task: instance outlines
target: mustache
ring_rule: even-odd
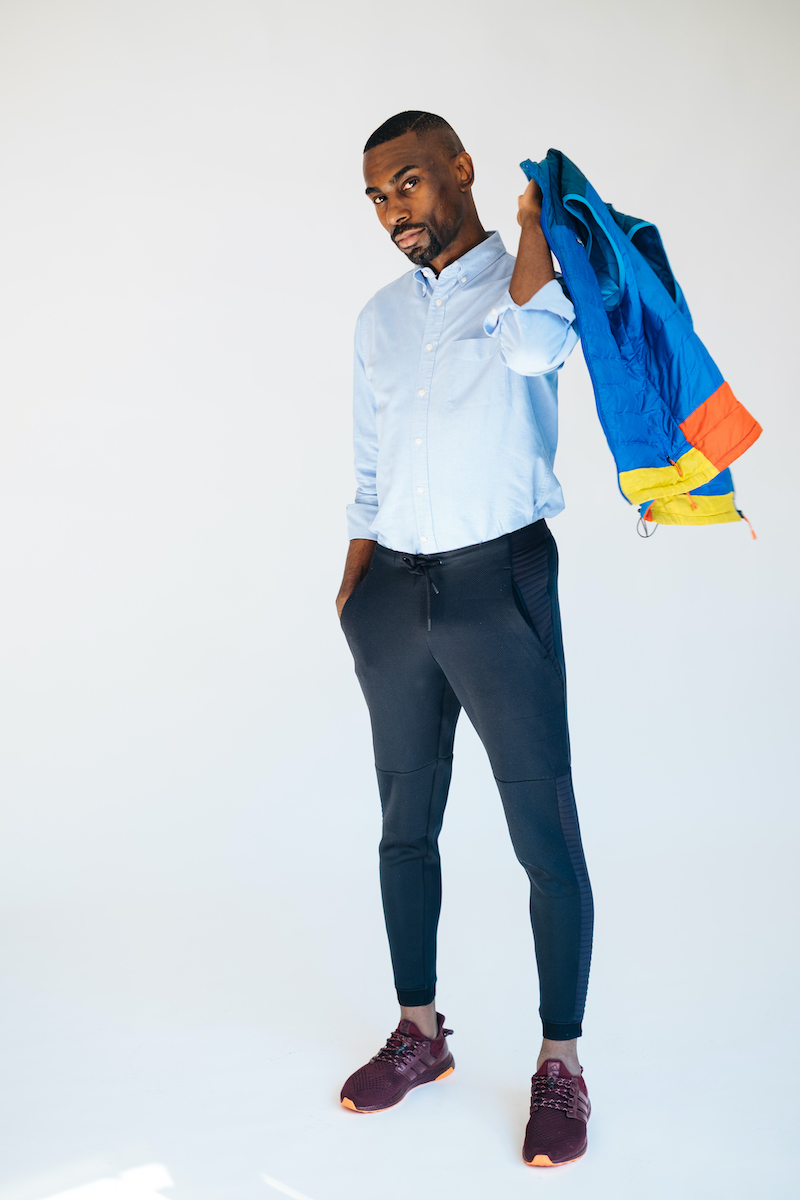
[[[425,224],[418,224],[412,225],[400,224],[391,235],[393,241],[396,241],[399,237],[404,236],[410,232],[419,230],[427,232],[428,228]]]

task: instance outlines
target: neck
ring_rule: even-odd
[[[464,255],[481,243],[489,236],[483,227],[475,211],[465,221],[455,239],[443,250],[439,256],[428,264],[438,276],[444,268]]]

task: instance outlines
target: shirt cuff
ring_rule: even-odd
[[[370,540],[377,540],[376,535],[371,529],[371,525],[378,512],[377,501],[374,505],[362,502],[356,502],[347,506],[346,511],[347,521],[348,539],[362,538]]]
[[[575,320],[575,311],[572,303],[565,295],[557,280],[551,280],[541,288],[523,305],[517,305],[507,291],[497,307],[492,309],[484,323],[484,331],[490,336],[498,336],[504,314],[510,310],[519,312],[536,311],[546,311],[562,317],[567,324],[572,324]]]

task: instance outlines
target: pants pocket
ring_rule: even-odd
[[[514,552],[512,556],[512,582],[515,601],[521,614],[538,640],[546,657],[552,661],[562,676],[564,671],[557,589],[558,556],[554,539],[549,535],[537,544]]]

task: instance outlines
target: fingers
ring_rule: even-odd
[[[517,221],[521,228],[528,219],[539,221],[541,212],[542,193],[535,181],[531,180],[522,195],[518,197],[518,208]]]

